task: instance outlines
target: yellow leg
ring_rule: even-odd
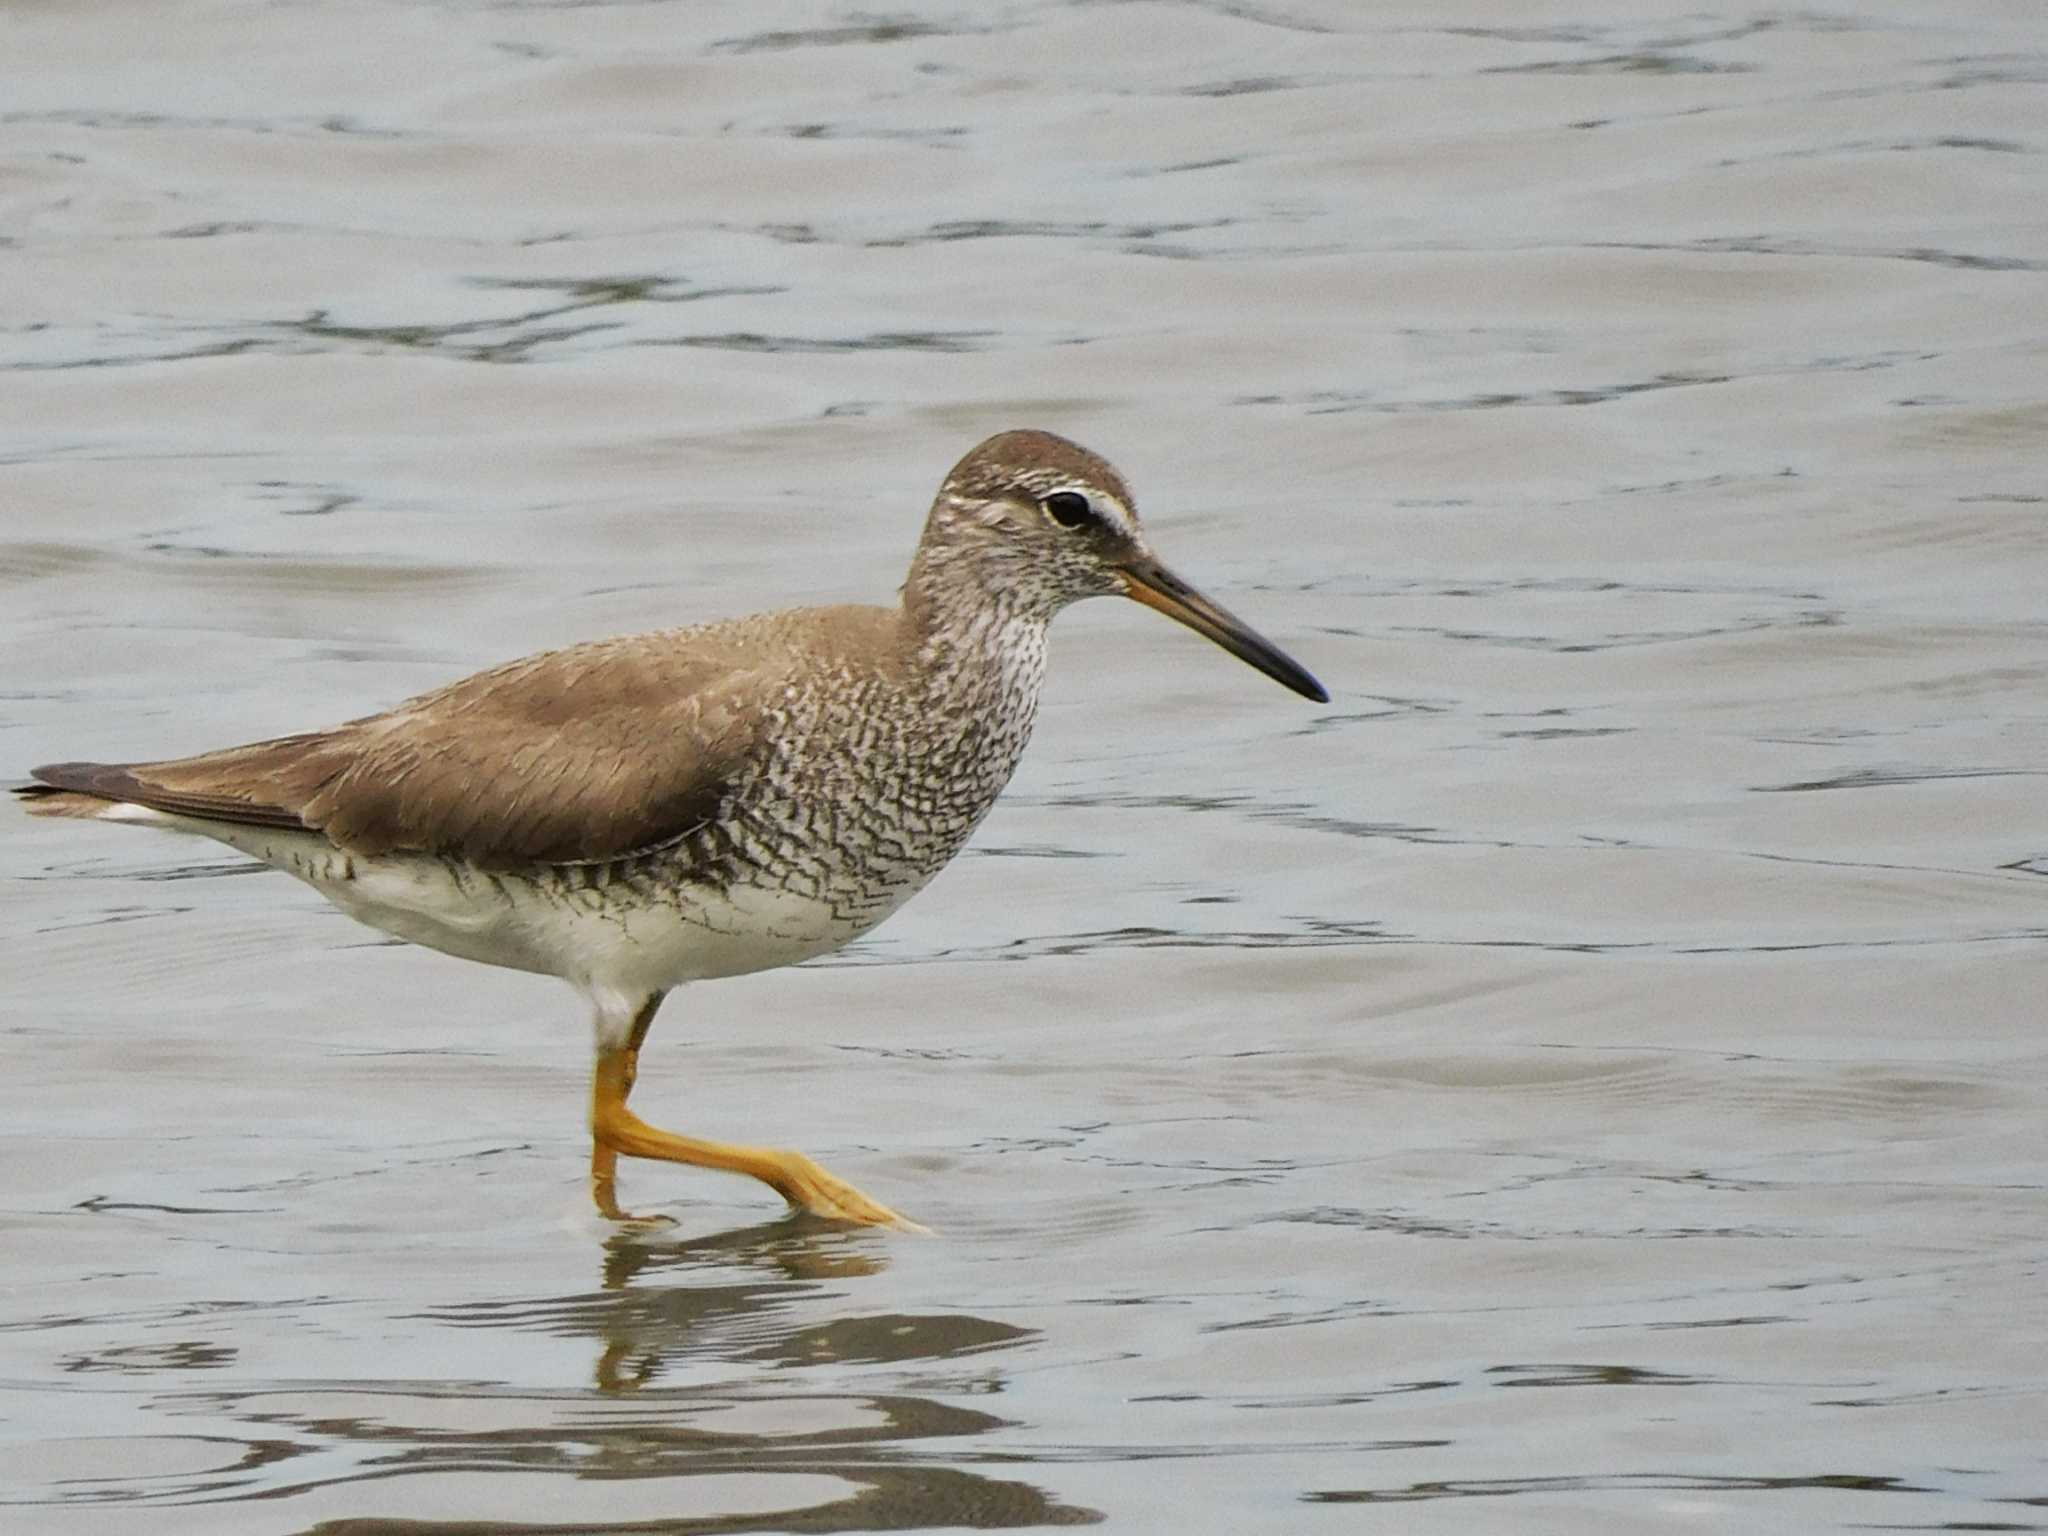
[[[625,1105],[637,1074],[638,1038],[632,1044],[600,1051],[594,1072],[590,1116],[592,1136],[591,1191],[599,1211],[610,1220],[634,1220],[617,1205],[613,1179],[618,1155],[669,1161],[745,1174],[770,1185],[795,1207],[835,1220],[916,1230],[921,1228],[795,1152],[688,1138],[651,1127]]]
[[[639,1216],[624,1210],[617,1203],[615,1185],[617,1151],[595,1133],[595,1110],[593,1101],[593,1141],[591,1161],[590,1186],[593,1199],[603,1217],[630,1225],[643,1226],[673,1225],[672,1219],[664,1216]],[[642,1002],[631,1023],[628,1042],[623,1052],[623,1078],[619,1098],[621,1102],[630,1094],[637,1078],[637,1057],[666,994],[655,994]]]
[[[623,1222],[647,1222],[648,1218],[640,1217],[624,1210],[617,1204],[615,1184],[617,1151],[594,1138],[591,1159],[590,1187],[593,1200],[601,1214],[608,1219]]]

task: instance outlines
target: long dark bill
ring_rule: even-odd
[[[1144,556],[1122,565],[1128,596],[1189,627],[1293,691],[1320,704],[1328,702],[1328,694],[1314,676],[1232,614],[1197,591],[1154,560]]]

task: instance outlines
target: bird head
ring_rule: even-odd
[[[913,571],[913,584],[931,596],[935,587],[972,586],[975,601],[1019,608],[1045,620],[1071,602],[1094,596],[1123,595],[1175,619],[1302,696],[1325,703],[1329,696],[1313,676],[1253,629],[1173,573],[1157,558],[1139,522],[1134,499],[1120,474],[1105,459],[1066,439],[1043,431],[1015,430],[988,438],[963,457],[946,476],[934,504]]]

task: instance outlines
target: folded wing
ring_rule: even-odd
[[[742,706],[765,685],[741,655],[698,634],[686,645],[655,635],[592,643],[495,667],[388,711],[328,730],[297,734],[182,759],[134,764],[61,763],[33,770],[43,786],[210,820],[321,831],[340,848],[366,856],[403,849],[459,856],[487,870],[533,863],[607,860],[674,840],[714,816],[757,745],[760,714]]]

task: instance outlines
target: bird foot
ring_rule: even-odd
[[[683,1137],[646,1124],[625,1106],[625,1093],[633,1073],[630,1050],[601,1053],[594,1079],[591,1117],[592,1147],[590,1190],[599,1212],[611,1220],[626,1222],[636,1220],[618,1206],[615,1191],[616,1164],[620,1155],[666,1161],[748,1175],[767,1183],[795,1207],[824,1219],[915,1232],[928,1230],[859,1191],[799,1152]]]
[[[777,1154],[779,1176],[771,1182],[793,1206],[824,1219],[867,1225],[885,1226],[913,1233],[929,1233],[929,1229],[896,1212],[833,1175],[802,1153],[782,1152]]]

